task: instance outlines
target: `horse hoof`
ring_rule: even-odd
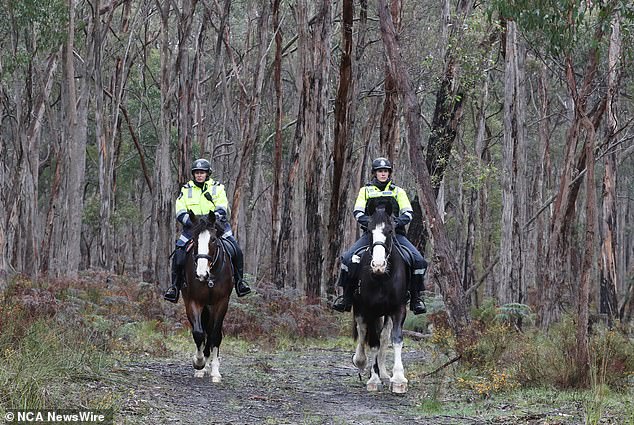
[[[222,379],[221,376],[212,376],[211,379],[212,383],[220,383]]]
[[[377,383],[367,383],[366,387],[368,392],[377,392],[379,389],[379,384]]]
[[[403,394],[407,392],[407,383],[393,383],[392,386],[392,392],[395,393],[399,394]]]
[[[205,376],[205,372],[204,369],[199,369],[201,370],[195,370],[194,373],[194,377],[197,378],[203,378]]]

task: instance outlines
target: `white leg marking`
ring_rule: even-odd
[[[357,345],[355,353],[353,357],[353,362],[358,369],[362,374],[367,364],[367,358],[365,350],[365,340],[367,331],[367,327],[360,317],[357,320],[357,326],[358,334]]]
[[[378,358],[378,363],[380,375],[380,378],[385,380],[390,379],[390,375],[387,371],[386,364],[387,351],[391,337],[392,323],[391,317],[389,317],[384,322],[380,337],[380,345],[377,360]]]
[[[201,346],[201,349],[197,349],[193,357],[193,365],[196,370],[196,372],[201,371],[202,371],[205,366],[206,362],[206,358],[204,356],[203,351]]]
[[[212,347],[212,351],[211,370],[211,374],[212,382],[217,383],[221,382],[222,377],[219,371],[219,363],[220,365],[218,353],[219,353],[219,347]]]
[[[403,343],[394,343],[394,359],[393,376],[391,379],[392,387],[392,391],[396,393],[403,393],[407,392],[407,385],[408,381],[404,374],[404,368],[402,362],[402,351]]]
[[[371,371],[371,378],[367,381],[366,386],[367,391],[372,391],[370,392],[378,391],[380,386],[382,382],[379,376],[376,372],[374,366],[377,359],[378,349],[374,348],[369,348],[369,354],[368,358]]]
[[[210,232],[207,230],[205,230],[199,234],[198,241],[198,255],[209,255],[209,248]],[[196,271],[197,277],[201,280],[205,279],[207,274],[208,266],[208,260],[204,258],[200,258],[196,260]]]

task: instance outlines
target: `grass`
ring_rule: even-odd
[[[80,406],[115,410],[133,395],[121,391],[126,382],[114,382],[122,376],[109,373],[118,363],[143,356],[155,358],[190,356],[193,347],[190,330],[181,305],[174,306],[163,302],[153,288],[123,278],[107,285],[105,276],[94,274],[72,282],[41,281],[36,284],[17,278],[0,298],[0,411],[15,408],[70,408]],[[479,323],[481,338],[470,352],[472,363],[456,363],[430,376],[425,376],[454,356],[455,338],[440,327],[442,313],[436,299],[427,299],[429,314],[417,316],[409,314],[406,328],[426,333],[432,323],[435,335],[424,341],[405,340],[405,351],[423,352],[422,360],[405,364],[406,372],[414,390],[420,391],[416,413],[426,417],[476,417],[488,422],[503,418],[538,418],[541,423],[634,424],[634,403],[632,393],[634,378],[634,350],[628,337],[606,330],[596,330],[592,342],[591,387],[583,391],[566,389],[570,373],[564,360],[570,351],[572,323],[564,321],[547,336],[531,331],[519,334],[493,319],[490,325]],[[258,288],[257,296],[232,301],[222,346],[222,354],[247,358],[261,351],[276,353],[276,362],[293,361],[293,351],[311,349],[354,353],[355,343],[351,338],[352,320],[350,315],[335,314],[323,307],[305,304],[305,300],[295,294],[268,288]],[[269,378],[268,369],[280,366],[267,361],[253,364],[253,372],[263,383]],[[304,423],[320,423],[320,416],[307,416]],[[360,385],[357,376],[351,376],[349,385]]]

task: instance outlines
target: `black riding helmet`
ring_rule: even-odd
[[[191,171],[192,177],[195,171],[205,171],[209,176],[211,171],[211,166],[209,161],[205,159],[201,158],[196,160],[192,163]]]
[[[391,174],[392,170],[392,166],[390,162],[387,158],[381,157],[377,157],[379,158],[374,159],[372,163],[372,173],[373,173],[380,169],[386,169],[390,171]]]

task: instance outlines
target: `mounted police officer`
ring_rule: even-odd
[[[369,217],[366,213],[366,206],[368,199],[380,197],[391,197],[394,201],[394,205],[399,207],[392,210],[399,215],[394,215],[395,231],[395,236],[401,246],[405,247],[411,254],[413,258],[413,273],[410,285],[410,309],[416,314],[423,314],[426,310],[422,296],[422,292],[424,288],[424,277],[427,267],[427,263],[421,254],[405,236],[405,227],[412,219],[412,208],[405,190],[393,184],[391,177],[392,171],[392,165],[388,159],[380,157],[372,161],[372,180],[360,189],[353,211],[354,216],[364,232],[351,248],[342,255],[339,285],[343,287],[343,295],[336,299],[332,308],[339,312],[350,311],[352,306],[355,287],[350,281],[350,272],[353,262],[353,256],[363,248],[369,246],[371,242],[371,236],[367,231]]]
[[[197,215],[204,215],[211,211],[215,212],[217,225],[219,229],[219,236],[232,244],[234,253],[231,257],[234,271],[235,290],[239,298],[251,292],[250,287],[243,281],[243,254],[233,234],[227,219],[228,211],[228,201],[224,186],[210,178],[211,166],[207,159],[198,159],[192,163],[191,171],[193,179],[186,184],[182,186],[180,193],[175,205],[177,221],[183,225],[182,233],[176,242],[176,248],[172,260],[172,276],[171,285],[165,293],[164,298],[168,301],[176,303],[179,298],[180,289],[184,281],[184,268],[186,260],[186,247],[191,237],[192,222],[188,213],[188,209]]]

